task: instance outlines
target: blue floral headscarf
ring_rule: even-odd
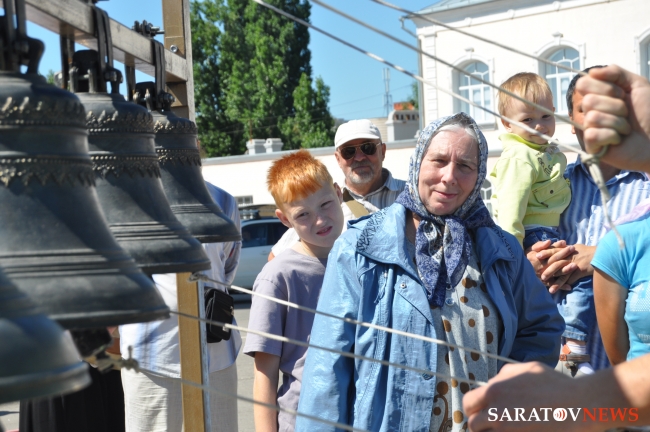
[[[443,306],[447,286],[456,286],[460,281],[466,269],[472,249],[472,240],[470,232],[480,227],[494,226],[494,223],[480,196],[480,190],[486,176],[488,151],[487,142],[473,119],[468,115],[462,112],[455,115],[441,118],[429,124],[422,132],[410,161],[409,176],[407,185],[396,201],[419,216],[421,220],[416,233],[416,263],[427,294],[430,306]],[[458,124],[463,127],[470,126],[474,129],[479,142],[479,161],[477,182],[467,200],[451,215],[440,216],[429,213],[420,198],[418,185],[421,163],[436,132],[443,126],[451,124]]]

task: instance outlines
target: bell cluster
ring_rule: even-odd
[[[137,83],[129,92],[142,94],[130,101],[118,92],[124,75],[113,66],[113,50],[108,15],[93,5],[97,50],[74,51],[59,78],[59,86],[49,84],[37,72],[45,44],[26,35],[25,0],[3,0],[4,16],[0,17],[0,341],[0,403],[70,393],[90,384],[87,367],[79,358],[106,358],[105,350],[112,342],[107,327],[168,318],[169,310],[152,282],[151,274],[194,272],[211,268],[201,243],[240,240],[240,232],[211,197],[202,176],[195,124],[172,113],[173,97],[166,91],[163,49],[152,39],[152,48],[156,53],[156,80],[152,83]],[[145,22],[136,29],[153,37],[160,29]]]

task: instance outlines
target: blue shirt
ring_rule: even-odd
[[[610,276],[622,287],[629,290],[627,298],[624,318],[628,326],[630,349],[627,356],[627,361],[650,352],[650,251],[647,246],[650,239],[650,214],[639,220],[619,226],[618,229],[625,243],[624,249],[620,250],[616,236],[610,231],[600,242],[593,260],[592,265]]]
[[[572,200],[568,208],[563,212],[558,229],[561,238],[566,240],[568,244],[583,244],[589,246],[596,246],[605,234],[607,230],[600,193],[587,168],[579,159],[574,163],[568,166],[564,176],[571,181]],[[639,203],[650,196],[650,181],[645,173],[623,170],[606,183],[612,198],[608,204],[610,217],[615,220],[628,213]],[[604,349],[597,324],[594,322],[594,328],[589,333],[587,343],[591,357],[591,364],[596,369],[606,368],[610,365]]]

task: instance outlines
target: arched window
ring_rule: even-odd
[[[494,214],[493,207],[491,202],[492,192],[492,186],[489,180],[485,179],[481,187],[480,193],[481,197],[491,216],[494,218]]]
[[[554,104],[557,113],[567,113],[566,94],[569,84],[575,73],[553,65],[546,64],[545,69],[545,78],[549,84],[554,97]],[[579,52],[572,48],[562,48],[551,53],[548,59],[559,64],[570,67],[574,69],[580,69],[580,59]]]
[[[493,110],[493,95],[490,87],[482,83],[475,78],[478,77],[486,81],[490,81],[490,75],[488,66],[484,63],[480,62],[473,62],[464,67],[466,74],[458,73],[458,93],[462,96],[483,107]],[[494,122],[494,116],[481,109],[460,100],[459,109],[467,113],[479,124],[484,123]]]

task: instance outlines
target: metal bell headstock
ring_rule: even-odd
[[[20,73],[15,64],[34,65],[40,52],[29,53],[30,60],[5,61],[22,57],[4,49],[5,66],[9,69],[0,70],[0,266],[19,289],[28,295],[50,317],[66,328],[102,327],[166,318],[168,309],[153,283],[115,241],[100,209],[94,186],[95,176],[88,152],[86,113],[78,98],[73,94],[46,83],[44,78],[31,71]],[[3,29],[3,47],[20,46],[21,32]],[[24,14],[16,16],[18,31],[24,26]],[[5,15],[4,24],[14,26],[14,17]],[[5,0],[6,7],[11,0]]]
[[[188,228],[191,234],[203,243],[234,241],[241,240],[241,235],[235,224],[228,218],[214,201],[208,191],[201,172],[201,160],[197,142],[197,129],[194,122],[177,116],[171,111],[171,105],[175,99],[165,91],[164,47],[159,42],[152,40],[156,74],[156,82],[137,83],[134,90],[134,101],[148,108],[153,113],[156,151],[160,162],[163,186],[172,210],[181,223]],[[131,82],[127,77],[127,83]]]
[[[111,231],[120,245],[133,257],[140,268],[148,274],[161,273],[193,272],[210,268],[210,262],[201,245],[176,218],[166,198],[160,178],[161,174],[157,155],[154,148],[153,118],[145,108],[125,100],[118,90],[123,75],[113,68],[111,36],[108,17],[102,9],[94,8],[96,21],[98,49],[74,52],[70,72],[71,89],[81,100],[87,112],[88,140],[99,200]],[[112,87],[108,94],[108,82]]]

